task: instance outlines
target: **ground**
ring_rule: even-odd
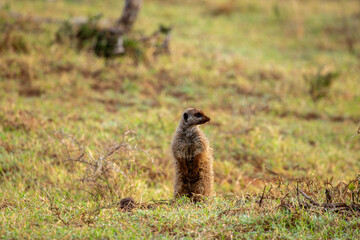
[[[360,118],[360,96],[359,79],[360,57],[360,1],[302,1],[298,0],[288,1],[226,1],[204,0],[199,1],[155,0],[145,1],[130,37],[149,36],[161,25],[172,26],[170,53],[153,56],[151,49],[143,47],[140,58],[132,55],[109,59],[99,58],[89,49],[79,49],[69,41],[58,43],[55,36],[62,23],[35,21],[41,18],[67,20],[77,16],[93,16],[102,12],[104,20],[115,21],[121,13],[121,1],[68,0],[46,1],[4,0],[0,7],[0,238],[92,238],[96,239],[131,238],[260,238],[322,239],[333,238],[355,239],[360,233],[360,221],[357,213],[326,211],[306,207],[307,200],[297,193],[297,184],[313,199],[321,203],[326,202],[325,189],[329,188],[335,202],[359,202],[360,140],[357,134]],[[174,170],[169,146],[183,110],[189,107],[201,108],[212,120],[201,127],[209,139],[214,152],[215,187],[216,197],[196,204],[185,198],[172,200]],[[118,204],[124,197],[132,197],[136,203],[132,210]]]

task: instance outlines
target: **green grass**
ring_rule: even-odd
[[[292,213],[280,210],[273,212],[264,212],[260,213],[254,203],[245,203],[241,204],[219,197],[207,203],[195,205],[186,201],[169,206],[165,205],[156,206],[151,209],[140,209],[133,213],[124,213],[115,208],[103,209],[90,224],[84,224],[85,219],[89,220],[87,214],[96,207],[91,204],[80,204],[76,202],[67,205],[60,202],[56,203],[72,213],[63,213],[62,218],[67,224],[71,220],[71,226],[65,225],[56,217],[50,215],[45,209],[32,212],[30,208],[23,211],[17,216],[25,220],[21,225],[21,229],[9,229],[3,233],[3,237],[12,238],[42,238],[46,236],[54,238],[156,238],[164,239],[176,237],[181,238],[246,238],[257,238],[261,239],[268,238],[308,238],[312,239],[341,238],[351,238],[359,234],[359,219],[344,219],[327,213],[319,215],[300,211]],[[11,228],[11,223],[17,219],[8,217],[7,221],[9,225],[4,227]],[[12,210],[6,209],[5,214],[10,214]],[[42,201],[32,203],[34,207]]]
[[[102,13],[106,19],[115,20],[122,11],[115,0],[43,1],[8,1],[4,3],[0,15],[0,232],[1,238],[183,238],[255,238],[318,239],[337,238],[352,239],[359,235],[360,222],[357,214],[351,216],[343,213],[311,211],[299,207],[293,189],[276,188],[279,178],[266,169],[281,175],[294,185],[299,178],[304,191],[319,202],[325,202],[323,181],[332,177],[334,187],[339,181],[348,183],[360,173],[359,149],[359,136],[352,137],[359,127],[360,115],[359,61],[360,51],[360,38],[353,36],[355,51],[350,52],[345,40],[344,19],[351,23],[349,31],[355,32],[359,23],[360,7],[358,1],[234,1],[201,0],[195,3],[191,1],[145,1],[131,37],[150,35],[161,24],[174,26],[170,46],[171,54],[148,59],[138,64],[129,56],[106,61],[85,50],[79,51],[71,43],[55,44],[55,34],[61,25],[54,23],[35,23],[27,19],[9,20],[8,10],[28,16],[50,17],[65,20],[73,16],[89,16]],[[201,108],[213,120],[202,127],[214,150],[215,188],[217,196],[204,203],[193,204],[186,199],[167,201],[172,198],[174,173],[169,145],[182,112],[187,107]],[[100,187],[88,182],[77,181],[86,175],[86,164],[69,162],[63,143],[74,150],[76,146],[69,139],[55,134],[61,129],[75,138],[85,147],[86,160],[95,161],[115,142],[125,142],[130,149],[117,152],[109,160],[115,163],[123,173],[111,171],[94,182],[104,184]],[[326,94],[315,102],[311,96],[309,79],[319,78],[329,73],[340,73],[330,86],[325,88]],[[122,198],[132,196],[141,205],[129,212],[121,210],[116,204]],[[264,185],[273,186],[262,206],[258,204]],[[350,190],[343,185],[347,203],[350,203]],[[317,179],[317,185],[309,188],[305,183]],[[282,198],[289,206],[287,211],[280,207]],[[131,130],[137,133],[130,133],[123,139],[124,133]],[[73,157],[79,156],[79,151],[71,152]],[[5,36],[10,36],[8,42],[4,42]],[[339,197],[334,188],[333,195]]]

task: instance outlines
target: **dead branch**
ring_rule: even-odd
[[[354,211],[352,212],[359,211],[360,211],[360,204],[357,204],[353,203],[349,205],[348,205],[345,203],[331,203],[332,200],[328,189],[326,189],[328,203],[319,204],[306,194],[300,189],[298,187],[298,191],[313,205],[311,206],[324,211],[330,210],[334,210],[335,212],[350,211]],[[307,208],[309,207],[308,205]]]
[[[325,194],[327,203],[332,203],[332,198],[330,192],[330,191],[327,187],[325,190]]]
[[[302,195],[313,205],[316,206],[320,206],[320,204],[315,201],[301,190],[302,189],[298,189],[298,190],[301,194]]]
[[[327,211],[332,211],[337,213],[346,214],[352,216],[359,216],[360,212],[360,205],[357,201],[356,203],[353,195],[356,190],[359,192],[358,185],[355,185],[356,189],[351,191],[350,199],[348,199],[349,195],[348,191],[350,183],[357,183],[359,176],[357,176],[355,180],[350,181],[348,184],[344,182],[340,182],[335,186],[332,185],[333,177],[329,180],[324,181],[325,191],[326,203],[320,203],[316,201],[299,188],[300,181],[298,179],[295,192],[297,201],[300,207],[308,211],[311,211],[319,213]],[[273,197],[281,202],[278,208],[283,208],[290,209],[293,205],[290,198],[290,203],[286,203],[285,199],[287,199],[289,195],[289,185],[294,191],[295,189],[290,181],[279,174],[276,173],[271,170],[266,168],[269,173],[279,176],[279,180],[277,188],[283,195],[277,197]],[[315,179],[311,179],[304,182],[308,188],[308,191],[311,191],[311,186],[315,186],[319,184]],[[336,198],[343,202],[334,203],[335,192],[336,193]],[[308,201],[300,201],[300,194]],[[315,190],[317,194],[323,190],[319,188]],[[350,200],[353,202],[350,205],[346,204]],[[327,187],[330,185],[331,189]],[[282,190],[281,187],[286,189]],[[287,180],[284,183],[284,179]]]
[[[153,161],[150,155],[147,151],[140,148],[134,143],[132,143],[136,136],[135,131],[128,131],[123,134],[122,139],[120,143],[113,143],[107,146],[104,151],[96,156],[93,156],[92,152],[84,145],[83,145],[72,136],[60,130],[56,132],[57,140],[63,145],[65,150],[64,152],[66,159],[63,160],[75,167],[75,164],[81,164],[86,166],[85,170],[79,169],[83,172],[79,179],[77,179],[82,185],[81,191],[82,190],[90,194],[92,197],[97,196],[103,197],[122,194],[119,191],[121,190],[120,185],[122,180],[119,178],[117,173],[119,173],[126,179],[127,175],[120,166],[121,162],[125,159],[134,159],[139,152],[145,153]]]
[[[299,180],[297,180],[297,189],[296,187],[297,193],[297,198],[299,206],[301,205],[299,194],[299,190],[298,183],[299,185]]]
[[[131,30],[132,27],[135,22],[142,4],[142,0],[125,0],[125,3],[122,15],[117,22],[116,26],[115,26],[117,31],[122,34],[127,32]]]
[[[258,203],[261,208],[262,202],[264,198],[266,187],[266,185],[265,185],[263,190],[262,195]]]

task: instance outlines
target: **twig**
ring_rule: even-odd
[[[104,158],[108,158],[110,156],[115,152],[121,148],[123,147],[127,147],[127,145],[125,144],[121,144],[117,146],[116,146],[108,152]]]
[[[268,166],[265,166],[265,170],[274,175],[279,176],[281,176],[279,174],[273,171],[268,168],[266,167]]]
[[[332,203],[332,198],[330,192],[330,191],[327,187],[325,190],[325,194],[327,203]]]
[[[316,206],[320,206],[320,204],[315,201],[301,190],[301,189],[298,188],[298,191],[312,204]]]
[[[59,207],[57,207],[54,203],[54,199],[45,189],[41,187],[40,190],[44,192],[46,196],[46,197],[50,202],[50,207],[49,209],[52,213],[55,216],[64,224],[68,226],[69,226],[69,222],[65,221],[61,216],[61,213]]]
[[[260,207],[262,204],[262,202],[264,198],[266,187],[266,185],[265,184],[262,194],[261,199],[260,199],[258,204],[259,204]]]
[[[297,180],[297,190],[296,188],[297,192],[297,198],[299,205],[300,208],[301,204],[299,194],[299,190],[298,183],[299,185],[299,180]]]

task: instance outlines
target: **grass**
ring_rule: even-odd
[[[323,182],[333,177],[333,186],[340,182],[346,198],[334,189],[332,193],[337,202],[351,203],[349,184],[360,172],[359,150],[360,142],[356,134],[360,119],[360,91],[358,77],[360,41],[348,30],[359,23],[360,6],[357,1],[252,1],[225,1],[203,0],[195,3],[191,1],[145,1],[133,31],[133,36],[151,35],[160,24],[173,26],[169,55],[162,55],[137,63],[130,55],[106,61],[87,50],[78,51],[71,43],[56,44],[55,39],[59,23],[35,23],[26,18],[14,20],[7,12],[67,20],[71,16],[88,16],[104,13],[104,18],[115,20],[121,11],[115,0],[97,1],[19,1],[4,1],[0,17],[0,237],[9,238],[225,238],[285,238],[298,239],[357,238],[360,224],[358,215],[306,209],[298,205],[295,191],[288,184],[295,186],[298,178],[303,191],[319,202],[326,202],[324,191],[330,185]],[[217,196],[204,203],[193,204],[187,199],[172,200],[173,168],[169,145],[183,109],[191,106],[202,109],[213,120],[202,127],[214,150],[215,188]],[[67,160],[66,145],[73,159],[80,156],[79,146],[83,147],[87,161],[96,162],[116,144],[126,143],[128,148],[118,151],[109,158],[122,172],[110,168],[88,181],[79,181],[92,171],[86,164]],[[328,73],[338,74],[327,87],[321,86],[321,98],[314,100],[309,79],[320,78]],[[140,206],[126,212],[118,206],[120,199],[132,196]],[[56,135],[60,130],[74,137],[80,144],[74,144],[70,137]],[[267,191],[262,203],[258,203],[265,185]],[[358,183],[354,191],[360,192]]]

